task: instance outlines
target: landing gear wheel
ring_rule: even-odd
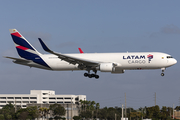
[[[88,73],[84,73],[84,76],[87,77],[88,75]]]
[[[95,77],[95,74],[91,74],[92,77]]]
[[[99,75],[95,75],[95,78],[98,79],[99,77]]]
[[[164,72],[166,68],[161,68],[162,71],[161,76],[164,76]]]
[[[164,76],[164,73],[161,73],[161,76]]]
[[[90,74],[87,76],[90,78],[92,78],[92,75]]]

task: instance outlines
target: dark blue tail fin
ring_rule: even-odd
[[[41,55],[26,39],[15,29],[11,29],[9,30],[11,34],[11,35],[16,47],[18,53],[20,57],[30,60],[34,60],[37,56],[38,58],[40,54]]]

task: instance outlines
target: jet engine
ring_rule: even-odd
[[[124,73],[124,71],[121,67],[116,65],[117,64],[111,63],[101,63],[99,67],[99,69],[101,72],[105,72],[118,73]]]
[[[114,71],[115,65],[112,63],[101,63],[99,67],[100,67],[100,71],[103,72],[110,72]]]

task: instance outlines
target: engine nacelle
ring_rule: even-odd
[[[112,63],[101,63],[99,67],[100,67],[100,71],[103,72],[111,72],[115,70],[113,70],[114,68],[114,64]]]
[[[118,73],[124,73],[124,71],[119,65],[112,63],[101,63],[99,67],[99,69],[101,72],[105,72]]]
[[[116,66],[118,67],[115,67],[114,71],[110,72],[112,73],[115,74],[113,73],[117,74],[124,73],[125,70],[120,67]]]

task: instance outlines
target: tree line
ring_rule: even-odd
[[[109,107],[100,108],[100,107],[99,103],[95,103],[95,101],[82,101],[82,100],[80,101],[81,107],[79,116],[75,116],[74,118],[75,120],[82,119],[95,119],[97,118],[105,120],[120,120],[122,116],[122,108],[120,107]],[[135,110],[136,109],[130,108],[126,108],[126,116],[128,119],[129,120],[140,120],[145,119],[160,120],[158,119],[165,120],[172,120],[173,116],[173,109],[172,107],[168,107],[164,106],[160,109],[160,108],[157,104],[156,106],[140,108]],[[180,110],[180,106],[178,106],[174,109],[176,110]],[[123,117],[124,115],[124,119],[125,118],[125,114],[124,113]]]
[[[1,110],[0,108],[0,120],[11,120],[18,119],[22,120],[39,118],[47,118],[48,114],[50,114],[50,111],[52,111],[52,113],[53,117],[49,119],[64,119],[66,118],[61,117],[65,115],[66,111],[64,107],[63,107],[59,104],[53,104],[49,106],[49,108],[33,106],[30,106],[26,108],[16,108],[15,110],[15,106],[13,104],[9,103],[10,104],[6,104]]]
[[[51,110],[52,112],[52,118],[49,119],[66,119],[61,116],[65,116],[66,111],[64,107],[59,104],[56,103],[49,106],[49,108],[33,106],[30,106],[26,108],[15,108],[13,104],[10,103],[5,105],[1,110],[0,108],[0,120],[8,120],[19,119],[23,120],[28,119],[42,118],[47,119],[49,114]],[[89,119],[94,119],[98,118],[101,120],[120,120],[122,116],[122,108],[120,107],[108,107],[100,108],[100,104],[95,102],[96,101],[86,101],[80,100],[79,107],[79,116],[74,116],[73,118],[74,120]],[[126,117],[130,120],[140,120],[148,118],[148,119],[157,120],[161,119],[162,120],[172,120],[173,114],[173,108],[164,106],[160,109],[160,108],[157,104],[156,106],[140,108],[139,109],[127,108],[126,111]],[[180,110],[180,106],[178,106],[174,109],[178,111]]]

